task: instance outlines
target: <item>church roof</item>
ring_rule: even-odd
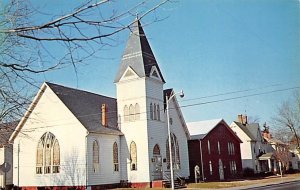
[[[146,36],[139,20],[137,19],[133,24],[131,28],[131,33],[127,42],[127,44],[124,53],[122,57],[121,64],[118,71],[114,82],[118,82],[128,67],[131,67],[136,73],[139,77],[149,77],[150,75],[151,69],[154,65],[156,67],[163,82],[165,82],[154,55],[152,51]]]
[[[73,114],[82,124],[89,132],[122,135],[122,134],[118,128],[117,107],[117,102],[115,98],[108,97],[85,91],[71,88],[47,82],[46,83],[51,89]],[[106,104],[108,107],[107,115],[108,121],[108,126],[106,127],[102,126],[101,119],[101,108],[102,104]]]
[[[9,143],[9,139],[12,134],[15,130],[19,122],[20,121],[15,121],[11,122],[0,124],[0,147],[2,147],[7,144]]]

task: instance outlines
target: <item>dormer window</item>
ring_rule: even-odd
[[[156,71],[153,71],[152,76],[159,78],[159,77]]]
[[[158,71],[157,67],[153,66],[152,67],[150,73],[150,77],[156,79],[160,80],[161,81],[162,80]]]

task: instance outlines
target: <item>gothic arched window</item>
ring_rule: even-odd
[[[172,154],[173,168],[180,169],[180,157],[179,146],[177,138],[175,135],[175,134],[172,133],[171,136],[171,140]],[[169,137],[166,142],[166,148],[167,164],[167,168],[170,169],[170,159],[169,142]]]
[[[118,146],[116,142],[114,142],[113,147],[113,159],[114,171],[119,171],[119,167],[118,154]]]
[[[129,107],[129,121],[134,121],[135,115],[134,105],[133,107],[132,103]]]
[[[155,103],[153,107],[154,113],[154,120],[157,120],[157,114],[156,105]]]
[[[160,108],[158,103],[156,108],[157,112],[157,120],[160,121]]]
[[[136,103],[135,106],[135,120],[139,120],[140,118],[140,107],[138,103]]]
[[[153,120],[153,105],[154,104],[150,103],[150,119]]]
[[[129,110],[127,105],[125,105],[124,108],[124,121],[127,122],[129,121]]]
[[[96,139],[95,141],[94,139],[93,144],[93,169],[94,173],[98,172],[99,170],[99,145]]]
[[[55,136],[51,133],[47,132],[42,135],[42,136],[39,141],[37,146],[36,159],[36,173],[39,174],[46,173],[44,174],[53,173],[59,173],[60,169],[60,149],[58,141]]]
[[[130,162],[131,170],[137,170],[137,151],[136,144],[133,140],[130,145]]]
[[[160,155],[160,149],[158,144],[156,144],[153,149],[153,155]]]
[[[56,139],[53,146],[53,173],[59,173],[60,157],[60,147],[57,139]]]

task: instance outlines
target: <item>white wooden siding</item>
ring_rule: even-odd
[[[120,181],[120,147],[121,149],[120,142],[120,137],[115,135],[111,135],[99,134],[90,133],[88,136],[87,143],[88,147],[87,151],[88,163],[88,185],[110,184],[119,183]],[[98,143],[100,151],[99,152],[99,170],[98,172],[94,172],[93,167],[93,143],[96,139]],[[113,162],[113,145],[115,141],[118,145],[119,167],[119,171],[114,171]]]
[[[85,128],[81,124],[52,91],[51,89],[46,88],[45,92],[37,104],[37,105],[24,125],[21,132],[16,138],[14,142],[14,156],[13,154],[14,166],[14,184],[22,186],[70,186],[85,185],[86,182],[85,177],[85,137],[87,133]],[[36,152],[37,144],[40,138],[45,132],[52,132],[59,141],[60,149],[60,157],[61,155],[60,163],[61,169],[59,174],[36,174]],[[20,151],[19,156],[20,158],[18,166],[18,144],[20,144]]]

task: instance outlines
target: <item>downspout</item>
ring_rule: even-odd
[[[199,140],[200,150],[201,164],[202,179],[204,182],[205,180],[204,174],[203,163],[202,149],[202,143],[200,139]]]
[[[89,134],[89,131],[87,131],[87,135],[85,137],[85,155],[86,159],[85,157],[86,161],[85,166],[85,170],[86,174],[85,172],[86,176],[84,177],[86,177],[86,181],[85,184],[86,188],[85,189],[87,190],[88,186],[88,152],[87,147],[88,149],[87,144],[87,138]]]

